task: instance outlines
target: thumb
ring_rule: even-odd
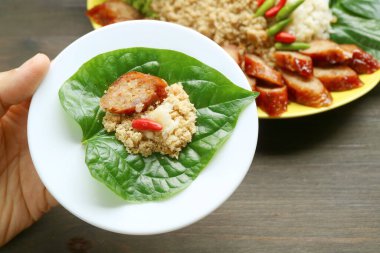
[[[0,117],[2,117],[7,111],[10,106],[18,104],[28,99],[32,96],[47,72],[49,67],[50,61],[46,55],[42,54],[37,54],[32,58],[27,61],[22,65],[18,68],[8,71],[4,72],[0,72]]]

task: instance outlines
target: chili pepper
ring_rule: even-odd
[[[148,119],[141,118],[139,119],[134,119],[132,122],[132,128],[133,128],[139,131],[155,131],[157,132],[162,130],[163,129],[162,125],[152,120]]]
[[[310,48],[310,44],[307,43],[295,42],[291,44],[275,43],[275,48],[278,50],[291,51],[295,51],[304,50]]]
[[[289,16],[303,3],[304,3],[305,0],[297,0],[293,3],[289,3],[284,6],[278,13],[276,17],[276,21],[279,21],[285,19]]]
[[[266,0],[257,0],[257,6],[260,7],[265,1]]]
[[[290,19],[286,19],[275,24],[269,28],[267,32],[269,36],[273,36],[277,34],[278,33],[289,24],[292,20],[292,19],[288,18]]]
[[[267,10],[268,10],[274,6],[276,1],[277,0],[267,0],[259,7],[254,15],[254,17],[256,17],[263,16]]]
[[[283,8],[287,1],[288,0],[280,0],[277,5],[268,10],[265,14],[266,17],[268,18],[272,18],[276,16],[279,11]]]
[[[283,43],[290,44],[296,41],[296,37],[293,35],[289,33],[285,32],[281,32],[277,34],[276,33],[275,40],[275,41]]]

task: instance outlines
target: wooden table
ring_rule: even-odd
[[[291,120],[260,121],[260,134],[257,151],[250,171],[242,184],[230,199],[211,215],[190,227],[171,233],[153,236],[128,236],[111,233],[89,225],[75,217],[61,207],[56,208],[3,248],[0,252],[75,252],[113,252],[153,253],[190,252],[217,252],[302,253],[306,252],[331,253],[380,252],[380,85],[368,95],[342,108],[315,116]],[[85,0],[0,0],[0,71],[16,67],[27,58],[41,51],[53,58],[70,43],[92,29],[85,15]]]

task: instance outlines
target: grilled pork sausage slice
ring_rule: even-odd
[[[324,86],[318,79],[314,77],[308,78],[304,78],[295,74],[288,72],[283,71],[283,76],[288,88],[289,94],[289,98],[300,104],[312,107],[323,107],[331,105],[333,100],[331,95],[327,89]]]
[[[247,75],[246,76],[246,77],[251,87],[252,91],[256,91],[257,81],[256,79]]]
[[[269,66],[259,57],[255,55],[251,54],[246,54],[245,57],[245,73],[258,79],[264,80],[265,81],[273,85],[279,86],[283,86],[284,84],[281,73],[280,73]]]
[[[122,21],[140,19],[144,17],[134,8],[121,0],[109,0],[99,5],[98,5],[87,11],[87,16],[91,18],[93,21],[102,26],[104,26],[118,22]]]
[[[100,100],[100,106],[105,110],[111,113],[120,114],[132,114],[136,112],[140,112],[146,110],[151,105],[166,98],[167,96],[166,88],[168,85],[164,80],[158,77],[134,71],[125,74],[118,78],[109,88],[104,96]]]
[[[329,91],[344,91],[360,87],[362,84],[356,72],[351,69],[350,67],[346,66],[334,66],[336,67],[322,68],[316,67],[314,70],[314,74],[316,78],[318,78]]]
[[[380,63],[370,54],[364,51],[357,46],[352,44],[344,44],[339,46],[346,52],[349,57],[348,64],[351,68],[359,74],[371,74],[380,69]]]
[[[313,63],[311,57],[294,52],[278,51],[274,54],[275,61],[277,66],[286,70],[300,74],[301,76],[308,77],[312,77],[313,75]]]
[[[274,117],[279,116],[283,113],[287,111],[288,99],[288,95],[287,88],[286,86],[278,87],[270,88],[272,87],[266,87],[256,86],[256,91],[260,92],[260,94],[257,99],[257,103],[259,107],[269,115]]]
[[[310,44],[310,48],[302,51],[300,52],[303,54],[311,57],[316,65],[323,65],[340,64],[345,62],[348,58],[343,49],[337,44],[331,41],[327,40],[315,40],[317,41],[312,41]]]
[[[242,50],[238,47],[233,45],[224,45],[223,48],[234,60],[240,67],[242,65],[243,57],[241,51]]]

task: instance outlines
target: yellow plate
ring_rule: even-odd
[[[323,112],[342,106],[355,100],[364,95],[374,88],[380,81],[380,70],[375,73],[370,75],[361,75],[360,78],[364,84],[362,87],[355,89],[347,91],[341,92],[332,92],[333,101],[332,105],[328,107],[318,108],[309,107],[298,104],[293,102],[289,103],[287,112],[286,112],[279,117],[270,117],[264,112],[260,109],[258,109],[258,114],[259,118],[264,119],[268,118],[271,119],[280,119],[301,117],[316,114]],[[91,8],[106,1],[107,0],[87,0],[87,9]],[[92,21],[91,22],[92,26],[96,29],[102,27]]]

